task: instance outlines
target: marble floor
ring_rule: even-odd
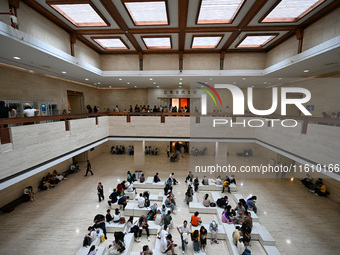
[[[133,157],[125,155],[112,155],[107,152],[91,160],[94,176],[84,177],[85,165],[81,165],[82,172],[70,175],[54,189],[36,193],[36,201],[23,204],[17,207],[12,213],[0,215],[0,254],[53,254],[58,255],[75,254],[82,244],[83,238],[95,215],[100,213],[105,215],[108,207],[106,202],[99,203],[96,193],[96,186],[99,181],[103,182],[106,199],[115,186],[126,177],[126,171],[135,169]],[[278,248],[281,254],[337,254],[340,249],[339,235],[340,231],[340,222],[337,220],[340,214],[340,206],[327,198],[315,196],[302,186],[299,180],[290,181],[290,178],[275,178],[275,176],[261,176],[262,178],[249,177],[245,175],[241,177],[236,174],[238,185],[238,192],[244,196],[251,194],[257,195],[258,214],[260,223],[266,227],[275,239]],[[176,177],[181,183],[174,189],[178,205],[177,213],[173,217],[175,226],[181,224],[185,218],[189,220],[191,215],[187,206],[183,201],[185,190],[184,179],[187,174],[190,164],[207,162],[211,156],[204,156],[190,159],[188,154],[178,162],[172,164],[164,154],[160,156],[146,156],[143,171],[146,176],[153,176],[155,172],[159,172],[161,179],[165,180],[170,172],[174,172]],[[254,157],[247,159],[235,157],[230,157],[228,163],[249,165],[261,163],[264,159]],[[212,254],[223,251],[223,254],[229,254],[226,243],[222,241],[217,245],[207,245],[207,254]],[[152,247],[156,241],[154,236],[149,243],[143,234],[142,242],[133,244],[132,251],[139,251],[146,242]],[[259,242],[252,241],[251,246],[252,254],[265,254]],[[204,223],[209,223],[211,219],[216,219],[216,215],[201,214]],[[172,230],[175,242],[179,244],[180,237],[176,230]],[[108,245],[113,239],[113,234],[108,234],[108,240],[103,245]],[[201,200],[205,192],[199,192],[197,199]],[[197,176],[207,175],[215,179],[215,174],[211,175],[201,173]],[[191,246],[185,254],[193,254]],[[151,194],[158,194],[159,190],[151,190]]]

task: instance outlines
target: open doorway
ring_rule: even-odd
[[[190,106],[190,98],[171,98],[171,103],[172,107],[175,107],[176,106],[178,112],[181,112],[182,107],[184,110],[186,106],[187,109],[187,112],[189,112]]]
[[[67,93],[68,99],[68,113],[71,114],[80,114],[84,113],[83,97],[83,93],[82,92],[70,91],[68,89]]]

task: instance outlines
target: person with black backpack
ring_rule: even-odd
[[[125,251],[126,247],[125,248],[124,237],[125,236],[123,232],[116,232],[114,233],[115,239],[115,241],[107,247],[107,253],[105,254],[110,255],[115,254],[119,254]]]

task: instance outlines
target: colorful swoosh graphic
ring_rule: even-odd
[[[202,85],[207,87],[208,88],[212,91],[214,92],[214,93],[217,97],[218,98],[221,105],[222,107],[222,102],[220,97],[216,90],[211,86],[205,83],[200,82],[196,82]],[[197,87],[197,88],[202,90],[206,92],[206,93],[210,95],[210,96],[213,100],[215,104],[215,106],[217,105],[216,101],[214,97],[211,93],[211,92],[206,89],[199,87]]]

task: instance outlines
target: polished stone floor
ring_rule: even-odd
[[[36,193],[36,201],[23,204],[18,207],[11,214],[0,214],[0,254],[54,254],[58,255],[75,254],[82,244],[83,238],[97,213],[105,214],[108,207],[106,202],[99,203],[96,193],[96,186],[99,181],[103,183],[106,198],[115,186],[126,177],[126,172],[135,170],[133,157],[125,155],[113,155],[106,153],[91,160],[94,176],[84,177],[85,164],[81,165],[82,172],[71,175],[54,189]],[[339,205],[326,198],[315,196],[303,187],[298,180],[290,181],[291,174],[287,174],[286,178],[280,178],[273,175],[267,175],[256,178],[252,174],[250,179],[246,175],[238,176],[236,173],[238,192],[244,196],[251,194],[257,195],[258,214],[260,223],[266,227],[275,239],[278,248],[281,254],[338,254],[340,247],[339,237],[340,231],[340,223],[338,219],[340,215],[340,209]],[[176,177],[181,183],[174,189],[178,205],[177,214],[173,216],[175,226],[181,224],[184,219],[190,220],[190,215],[187,205],[182,201],[185,190],[184,179],[187,174],[191,164],[202,164],[214,158],[213,156],[204,156],[190,159],[188,154],[178,162],[172,164],[164,154],[160,156],[146,156],[143,171],[146,176],[153,176],[155,172],[159,172],[161,179],[165,180],[170,172],[174,172]],[[246,159],[237,157],[229,157],[227,162],[236,165],[251,165],[265,163],[265,159],[255,157]],[[228,253],[226,242],[222,241],[217,245],[207,245],[207,254],[218,252]],[[154,236],[149,243],[143,234],[141,243],[133,245],[133,251],[140,251],[142,246],[147,243],[152,247],[156,241]],[[251,242],[252,254],[265,254],[259,242]],[[203,223],[208,223],[218,216],[202,214]],[[180,237],[175,228],[172,232],[175,242],[179,244]],[[113,240],[113,234],[108,234],[108,241],[100,245],[106,245]],[[199,173],[201,179],[205,174],[214,179],[216,174]],[[197,199],[201,200],[205,192],[199,192]],[[191,246],[185,254],[193,254]],[[151,193],[158,194],[159,190],[151,190]],[[180,255],[180,249],[175,252]]]

